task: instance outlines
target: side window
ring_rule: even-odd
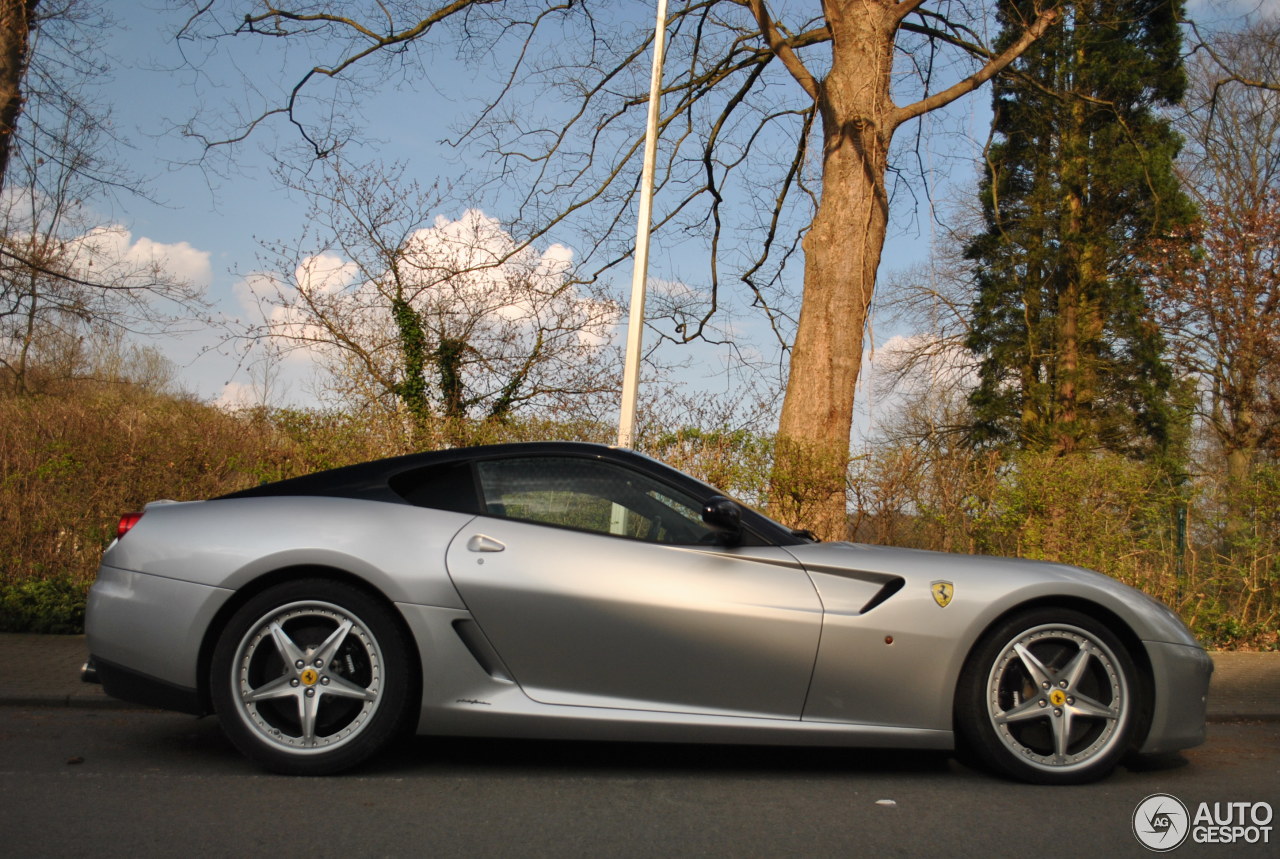
[[[658,543],[691,545],[711,541],[714,535],[701,520],[700,504],[694,498],[626,468],[586,458],[549,456],[485,461],[476,464],[486,514],[491,516],[528,521]]]
[[[390,481],[390,488],[410,503],[418,506],[467,513],[475,513],[481,511],[469,463],[463,462],[426,467],[398,475]]]

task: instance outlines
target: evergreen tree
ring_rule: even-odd
[[[968,345],[980,358],[980,383],[971,398],[979,441],[1013,441],[1023,448],[1069,451],[1099,447],[1136,456],[1165,449],[1174,425],[1173,376],[1162,359],[1163,341],[1147,310],[1135,258],[1147,243],[1190,221],[1195,213],[1172,170],[1181,140],[1158,111],[1181,100],[1186,82],[1180,52],[1181,0],[1086,0],[1066,5],[1063,23],[1032,46],[995,87],[992,137],[981,194],[986,230],[971,242],[965,255],[975,263],[977,293]],[[1001,0],[998,17],[1011,38],[1032,5],[1025,0]]]

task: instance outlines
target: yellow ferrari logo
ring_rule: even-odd
[[[952,582],[939,580],[932,583],[931,590],[934,600],[939,606],[944,608],[950,604],[954,594],[954,586]]]
[[[307,668],[300,676],[301,682],[306,686],[314,686],[318,679],[318,674],[313,668]]]
[[[1051,704],[1055,707],[1061,707],[1066,703],[1067,697],[1065,693],[1060,689],[1054,689],[1049,696]]]

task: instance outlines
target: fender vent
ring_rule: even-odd
[[[860,613],[865,614],[882,604],[899,591],[901,590],[905,583],[905,580],[901,578],[894,578],[884,584],[882,588],[863,606]]]
[[[475,622],[470,619],[457,619],[452,625],[459,638],[483,670],[496,680],[511,683],[515,681],[488,640]]]

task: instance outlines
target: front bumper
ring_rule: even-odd
[[[1208,688],[1214,665],[1208,654],[1201,647],[1159,642],[1144,642],[1151,662],[1155,695],[1152,723],[1146,739],[1139,751],[1144,754],[1159,754],[1197,746],[1204,742]]]

